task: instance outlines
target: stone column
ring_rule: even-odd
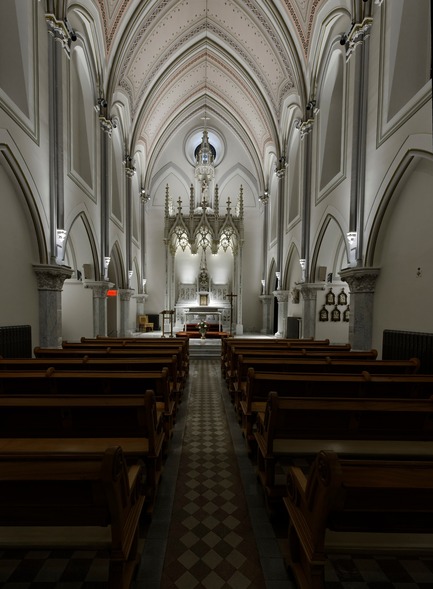
[[[311,216],[311,204],[312,192],[311,188],[312,168],[312,134],[316,109],[315,105],[315,101],[311,101],[306,105],[307,119],[304,121],[296,121],[296,127],[300,133],[302,149],[302,154],[304,162],[302,174],[301,203],[302,210],[301,215],[301,262],[303,273],[303,280],[309,282],[310,272],[310,238]]]
[[[109,245],[109,224],[110,220],[109,207],[109,184],[110,180],[109,169],[109,159],[110,155],[109,151],[113,128],[116,128],[116,122],[108,119],[107,109],[108,105],[106,100],[102,97],[98,99],[96,107],[99,113],[100,135],[100,229],[101,233],[100,248],[100,255],[101,265],[100,270],[101,276],[106,278],[108,270],[105,266],[105,260],[110,256]]]
[[[376,281],[380,272],[379,268],[356,267],[344,269],[339,272],[341,279],[349,284],[350,297],[349,336],[349,342],[353,350],[370,350],[372,345],[373,312],[374,294]]]
[[[98,335],[105,336],[107,335],[107,291],[114,285],[106,281],[100,281],[94,282],[90,281],[86,281],[84,285],[85,288],[91,288],[93,292],[93,333],[96,338]]]
[[[143,293],[139,293],[141,294],[133,295],[133,297],[136,301],[137,306],[137,310],[136,312],[137,316],[145,314],[144,307],[146,301],[148,297],[148,294]]]
[[[280,159],[275,170],[276,177],[278,178],[278,182],[277,189],[278,187],[277,202],[278,213],[277,230],[277,259],[276,263],[277,269],[282,275],[283,255],[284,226],[285,210],[285,194],[284,185],[286,169],[286,159],[284,154]]]
[[[304,303],[303,315],[302,320],[303,318],[302,338],[315,338],[316,332],[316,318],[317,296],[317,291],[323,289],[323,284],[303,283],[300,288]]]
[[[286,329],[288,309],[288,303],[290,291],[281,290],[277,290],[272,293],[277,298],[278,304],[278,331],[274,334],[278,338],[284,338],[286,333]]]
[[[125,218],[126,249],[126,266],[129,273],[132,269],[132,180],[136,172],[135,161],[131,155],[127,154],[124,160],[126,179],[126,195]]]
[[[120,322],[119,337],[128,337],[128,326],[130,303],[131,297],[134,291],[133,289],[119,289],[118,292],[119,296],[120,308]]]
[[[58,248],[57,230],[65,231],[64,220],[64,118],[63,105],[64,101],[63,91],[65,87],[63,62],[65,57],[69,59],[71,38],[63,18],[57,18],[55,14],[49,13],[45,15],[48,32],[48,76],[49,120],[49,184],[50,212],[50,260],[52,264],[57,263],[62,265],[64,257],[64,247]]]
[[[266,334],[272,334],[272,323],[271,321],[273,316],[272,311],[273,307],[272,307],[274,296],[272,295],[262,295],[259,297],[262,303],[262,328],[259,333]]]
[[[62,303],[61,292],[63,288],[64,281],[72,276],[73,272],[71,268],[64,266],[42,265],[32,265],[36,274],[39,294],[39,343],[40,347],[49,348],[62,348]]]

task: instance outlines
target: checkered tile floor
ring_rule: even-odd
[[[132,589],[255,589],[294,589],[294,585],[284,565],[284,553],[286,546],[287,523],[282,519],[271,523],[264,506],[263,496],[255,476],[254,466],[249,458],[224,384],[221,379],[219,358],[191,360],[188,388],[181,406],[151,524],[143,531],[141,563]],[[108,563],[105,553],[77,551],[9,551],[0,551],[0,588],[5,589],[102,589],[107,587]],[[371,558],[368,554],[351,558],[345,555],[333,555],[327,564],[325,574],[325,589],[433,589],[433,558],[399,560],[391,557]]]

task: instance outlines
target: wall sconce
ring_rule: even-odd
[[[266,283],[264,279],[262,279],[261,282],[262,289],[262,293],[260,294],[264,295],[265,293],[265,287]]]
[[[349,263],[353,265],[356,261],[357,239],[357,232],[348,232],[347,235],[347,239],[349,247]]]
[[[107,257],[104,257],[104,280],[108,281],[109,280],[108,273],[108,269],[111,259],[111,257]]]
[[[142,289],[143,293],[146,293],[146,286],[147,280],[145,277],[142,281]]]
[[[57,229],[56,232],[56,261],[59,265],[63,260],[64,256],[64,252],[63,251],[65,239],[67,234],[66,230],[62,229]]]
[[[301,281],[304,282],[305,282],[305,277],[306,263],[306,259],[301,259],[299,260],[302,272],[302,276]]]
[[[277,279],[277,290],[280,290],[281,286],[280,287],[281,272],[277,271],[275,274],[275,275]]]
[[[128,288],[130,288],[130,282],[133,275],[133,270],[129,270],[128,273]]]

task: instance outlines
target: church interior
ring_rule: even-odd
[[[432,0],[71,0],[1,0],[0,9],[0,261],[3,277],[0,318],[0,586],[6,589],[266,589],[425,589],[433,587],[433,373],[433,211]]]

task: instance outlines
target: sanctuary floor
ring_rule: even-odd
[[[252,462],[249,457],[220,371],[220,360],[213,346],[197,344],[191,351],[190,374],[167,458],[152,520],[143,532],[141,562],[132,589],[281,589],[296,589],[285,566],[284,553],[286,546],[287,522],[280,520],[271,524]],[[101,589],[107,587],[107,559],[103,553],[76,551],[0,551],[0,588],[7,589]],[[361,555],[355,558],[335,554],[326,567],[326,589],[433,589],[433,558],[399,560],[385,556],[375,559]]]

